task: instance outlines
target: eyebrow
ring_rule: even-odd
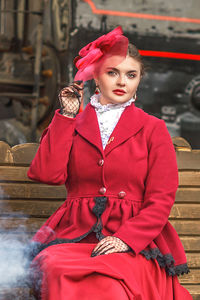
[[[105,69],[110,69],[116,71],[120,71],[116,68],[112,67],[108,67]],[[136,73],[139,71],[135,70],[131,70],[127,71],[127,73]]]

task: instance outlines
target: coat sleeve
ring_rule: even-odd
[[[159,234],[168,220],[169,214],[175,200],[175,196],[178,185],[178,174],[175,151],[173,146],[172,141],[165,124],[164,121],[159,120],[153,130],[149,139],[148,167],[148,171],[145,183],[144,202],[139,214],[131,218],[121,225],[114,235],[122,240],[129,245],[136,254],[137,254],[148,246]]]
[[[49,184],[53,184],[57,185],[64,184],[67,178],[67,165],[72,144],[74,132],[75,124],[75,119],[69,118],[62,115],[57,110],[49,126],[43,133],[38,150],[31,164],[27,174],[30,179],[38,181]]]

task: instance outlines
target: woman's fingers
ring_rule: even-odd
[[[99,254],[103,252],[109,248],[113,246],[107,243],[105,243],[100,247],[97,249],[99,250],[93,251],[95,254]]]
[[[81,95],[77,90],[77,89],[72,86],[71,88],[73,91],[73,92],[76,96],[76,97],[80,98],[81,96]]]
[[[111,245],[107,245],[109,246],[106,246],[97,251],[93,252],[91,256],[94,257],[92,256],[104,255],[102,254],[107,254],[115,252],[115,247]]]
[[[104,247],[104,243],[101,242],[103,241],[99,242],[95,248],[93,249],[92,254],[92,255],[96,255],[100,250],[101,252],[102,247]]]
[[[92,252],[92,256],[94,256],[98,254],[99,253],[101,253],[99,252],[107,246],[106,244],[106,246],[102,245],[102,247],[98,247],[98,249],[94,249]]]
[[[102,247],[104,244],[109,242],[109,240],[107,236],[106,238],[102,239],[96,246],[93,250],[94,251],[98,251],[100,247]]]
[[[113,253],[116,253],[116,251],[115,247],[112,247],[108,249],[104,252],[100,254],[103,255],[105,254],[105,255]]]
[[[78,98],[82,98],[83,94],[83,85],[82,81],[81,84],[76,82],[73,83],[67,87],[62,90],[61,93],[61,97],[74,97],[80,99]]]
[[[65,96],[64,97],[68,95],[69,93],[73,93],[74,92],[72,88],[73,87],[68,87],[64,88],[61,92],[61,96]]]
[[[72,83],[72,87],[73,85],[76,89],[80,90],[83,90],[84,87],[83,82],[79,83],[80,82],[76,81]]]
[[[70,93],[74,94],[79,97],[81,96],[80,93],[83,89],[83,86],[81,86],[75,83],[72,84],[65,88],[60,92],[62,92],[62,96],[63,96],[67,95],[66,96]]]
[[[72,87],[73,85],[73,89],[75,89],[79,96],[78,96],[81,100],[83,96],[83,89],[84,87],[82,82],[80,86],[80,84],[76,84],[76,83],[77,82],[73,83]]]
[[[95,248],[93,249],[92,256],[95,256],[103,254],[107,254],[108,250],[109,252],[110,250],[115,248],[115,247],[112,242],[112,240],[108,237],[106,238],[105,238],[99,242]]]
[[[100,252],[99,252],[94,256],[103,255],[110,254],[111,253],[115,253],[116,251],[114,247],[112,246],[106,248]]]

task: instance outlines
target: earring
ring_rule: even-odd
[[[137,96],[136,92],[133,98],[136,102]]]
[[[96,84],[95,93],[95,94],[99,94],[100,92],[100,90],[98,86]]]

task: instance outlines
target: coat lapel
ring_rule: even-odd
[[[103,149],[102,144],[99,127],[97,118],[95,110],[91,105],[92,104],[88,104],[84,110],[81,114],[77,115],[76,120],[76,129],[80,135],[90,142],[91,143],[101,152],[102,156],[104,156],[104,152]]]
[[[109,139],[105,149],[105,157],[109,153],[116,147],[134,135],[143,128],[146,119],[146,115],[142,110],[137,108],[134,104],[131,105],[126,107],[119,120]]]
[[[103,150],[102,144],[98,122],[95,110],[89,103],[83,112],[76,117],[76,129],[78,133],[92,144],[101,152],[102,156],[107,155],[116,147],[137,133],[141,129],[142,129],[146,120],[146,114],[140,109],[139,109],[133,104],[127,107],[126,107],[119,120],[113,132],[110,137],[106,146],[105,150]]]

